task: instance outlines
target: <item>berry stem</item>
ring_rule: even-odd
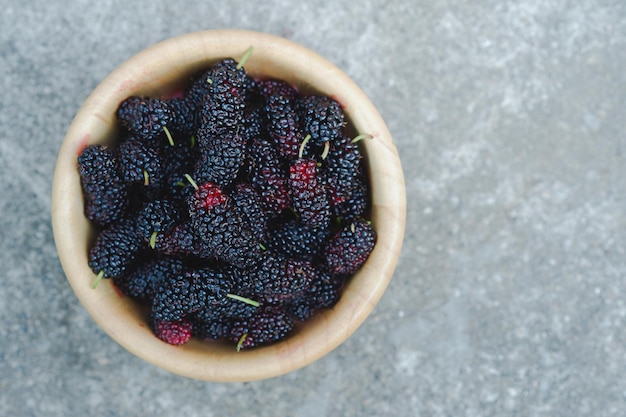
[[[195,181],[193,179],[189,174],[184,174],[185,177],[194,188],[196,190],[200,189],[199,188]]]
[[[324,145],[324,149],[321,155],[321,159],[324,160],[325,160],[329,153],[330,149],[330,142],[326,141]]]
[[[307,144],[311,138],[311,134],[307,134],[303,140],[300,146],[298,155],[300,159],[301,158],[303,157],[304,150]]]
[[[256,301],[245,297],[234,294],[228,293],[226,296],[233,299],[244,302],[244,303],[257,307],[259,307],[260,303]]]
[[[158,234],[155,230],[150,237],[149,245],[151,249],[155,249],[156,245],[156,239]]]
[[[373,136],[369,134],[360,134],[351,140],[352,143],[356,143],[364,139],[373,139]]]
[[[239,352],[243,346],[243,344],[248,335],[247,333],[244,333],[239,339],[236,346],[236,351]]]
[[[242,68],[251,55],[253,51],[253,47],[251,46],[244,54],[243,56],[237,65],[236,68],[238,70]]]
[[[172,136],[169,130],[166,126],[163,126],[163,129],[168,139],[169,143],[171,146],[175,146],[175,144]]]
[[[104,272],[102,269],[97,275],[95,280],[93,284],[92,285],[92,289],[96,289],[96,288],[104,276]]]
[[[147,186],[150,184],[149,177],[149,175],[147,171],[145,170],[143,170],[144,181],[144,185]]]

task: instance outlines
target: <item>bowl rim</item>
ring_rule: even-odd
[[[397,264],[403,240],[406,217],[406,201],[404,179],[399,156],[388,128],[375,107],[359,86],[334,64],[314,51],[293,41],[267,33],[235,29],[221,29],[187,33],[157,43],[132,56],[107,75],[84,101],[71,123],[61,144],[54,172],[51,202],[53,235],[59,258],[69,284],[88,313],[105,332],[127,350],[146,361],[174,373],[194,379],[218,382],[251,381],[279,376],[306,366],[332,351],[354,333],[370,314],[388,286]],[[367,262],[348,284],[336,306],[315,316],[285,340],[273,345],[237,352],[230,346],[193,339],[183,346],[171,346],[153,336],[134,301],[120,294],[109,280],[103,280],[95,290],[90,287],[95,276],[87,264],[87,245],[94,233],[83,213],[82,193],[76,166],[76,157],[87,144],[113,141],[116,133],[115,109],[122,100],[131,95],[162,95],[173,89],[189,76],[219,59],[229,57],[240,58],[251,45],[255,49],[244,67],[251,75],[285,79],[303,90],[332,96],[340,103],[355,130],[373,136],[362,145],[369,170],[376,173],[371,189],[372,207],[370,219],[378,234],[377,243]],[[114,315],[121,315],[128,320],[109,320]]]

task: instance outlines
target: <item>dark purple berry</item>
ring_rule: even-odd
[[[300,144],[304,136],[299,114],[294,100],[285,95],[270,95],[266,100],[264,109],[267,119],[267,131],[271,140],[275,143],[279,158],[286,161],[290,161],[295,160],[298,156]]]
[[[298,90],[292,85],[282,80],[270,79],[265,80],[257,80],[255,85],[257,93],[265,100],[267,100],[273,96],[279,96],[284,97],[290,100],[295,100],[298,96]]]
[[[251,317],[256,311],[258,307],[242,301],[226,296],[218,303],[211,304],[193,313],[192,315],[194,326],[194,335],[204,339],[210,339],[215,340],[228,337],[234,320],[242,320]]]
[[[153,140],[159,137],[165,138],[165,128],[172,125],[174,121],[174,114],[166,101],[158,98],[139,97],[134,96],[128,98],[121,103],[117,111],[117,115],[121,126],[126,129],[132,134],[146,140]]]
[[[348,137],[342,137],[342,140],[337,140],[330,144],[330,148],[327,156],[324,161],[324,174],[329,198],[332,206],[337,206],[349,199],[354,189],[359,185],[359,181],[363,175],[363,171],[361,165],[361,155],[357,143],[353,143]]]
[[[281,220],[281,221],[274,224],[268,233],[268,237],[266,242],[267,250],[279,253],[287,257],[304,260],[312,261],[320,257],[323,246],[330,233],[326,227],[313,228],[297,220]]]
[[[196,162],[192,175],[195,180],[200,183],[207,182],[211,182],[224,187],[229,186],[237,177],[241,168],[244,164],[245,158],[246,144],[243,137],[234,132],[228,132],[205,141],[204,147],[200,149],[200,155]],[[202,131],[201,129],[198,137],[200,141]]]
[[[212,138],[227,132],[235,132],[243,120],[246,95],[247,76],[243,68],[239,68],[237,63],[233,59],[227,58],[215,64],[206,75],[208,87],[200,114],[200,129],[206,133],[202,137]],[[199,138],[200,147],[204,146],[203,138]]]
[[[317,276],[317,271],[310,262],[287,258],[267,252],[259,263],[251,270],[253,291],[260,297],[267,302],[281,302],[292,299],[301,295],[308,289]]]
[[[209,89],[210,85],[208,79],[212,70],[211,68],[195,73],[190,79],[189,84],[185,90],[183,96],[185,100],[192,109],[198,118],[200,110],[205,102],[206,97],[209,93]]]
[[[344,200],[333,207],[333,214],[338,218],[346,222],[359,217],[364,217],[369,206],[369,201],[370,197],[369,192],[369,188],[366,180],[364,177],[360,177],[356,186],[352,188],[349,196]]]
[[[217,260],[238,265],[248,265],[255,262],[260,255],[260,248],[243,218],[235,209],[231,199],[215,184],[208,183],[201,185],[190,200],[190,217],[193,231],[196,237],[196,243],[202,250],[214,253]]]
[[[178,135],[185,137],[195,134],[195,133],[199,126],[199,118],[196,105],[191,100],[184,98],[180,98],[172,98],[167,101],[168,105],[171,110],[173,116],[170,126],[171,134]]]
[[[186,179],[185,174],[191,173],[199,155],[197,148],[192,139],[184,139],[186,140],[177,141],[174,147],[168,144],[161,147],[160,152],[162,156],[162,160],[164,175],[164,193],[169,193],[173,199],[178,199],[184,194],[183,189],[190,185]]]
[[[263,205],[260,194],[250,183],[240,183],[236,185],[231,197],[238,212],[239,212],[250,229],[252,236],[257,242],[261,242],[265,241],[267,233],[267,221],[268,217]]]
[[[106,226],[122,217],[128,205],[128,190],[126,185],[119,174],[118,161],[112,149],[106,145],[92,145],[85,148],[78,157],[78,168],[84,199],[84,213],[88,219],[101,226]]]
[[[191,312],[194,300],[193,296],[195,288],[194,282],[188,275],[183,273],[167,277],[164,281],[159,282],[152,300],[151,309],[151,313],[155,320],[169,322],[182,320]]]
[[[246,108],[244,115],[243,127],[240,130],[240,134],[244,139],[247,146],[251,145],[252,141],[265,135],[266,130],[265,117],[263,113],[263,109],[259,106],[254,108]]]
[[[326,246],[324,251],[329,272],[333,274],[351,275],[358,271],[361,266],[365,263],[374,247],[376,240],[376,234],[371,224],[362,219],[355,219],[344,225],[331,239]]]
[[[178,207],[169,200],[165,199],[159,199],[147,203],[139,213],[137,219],[137,230],[147,243],[156,238],[156,234],[166,233],[172,229],[181,219],[183,214],[179,211]],[[153,241],[150,246],[154,247]]]
[[[99,233],[94,244],[90,249],[88,263],[93,272],[106,278],[113,278],[121,276],[136,258],[143,241],[140,234],[138,233],[135,219],[130,217],[125,217],[108,226]]]
[[[131,137],[121,143],[117,148],[117,152],[119,163],[120,175],[125,182],[136,184],[142,184],[148,187],[158,187],[162,186],[164,171],[162,165],[162,160],[157,147],[143,140]]]
[[[199,311],[193,314],[191,321],[193,324],[193,336],[197,337],[204,340],[217,340],[227,338],[230,334],[232,323],[231,321],[217,314],[212,314],[214,309],[208,308],[209,309]]]
[[[330,219],[330,206],[325,188],[320,178],[318,166],[316,161],[311,159],[299,159],[290,166],[289,187],[290,196],[293,208],[303,223],[313,227],[324,227],[328,226]]]
[[[288,335],[293,328],[294,324],[293,318],[282,308],[275,306],[266,306],[258,310],[252,317],[234,322],[230,332],[230,339],[237,344],[237,350],[270,344],[279,341]]]
[[[139,263],[136,267],[129,269],[123,274],[113,279],[116,285],[126,296],[142,300],[150,300],[154,295],[158,286],[170,277],[180,274],[184,268],[184,263],[179,259],[163,257],[151,258]]]
[[[290,311],[297,320],[304,321],[310,318],[318,311],[324,309],[328,309],[334,306],[340,298],[344,283],[343,276],[337,276],[333,277],[327,272],[323,270],[319,270],[318,278],[313,283],[307,292],[291,301],[290,306]]]
[[[196,242],[195,234],[192,228],[191,222],[187,220],[176,225],[167,231],[162,233],[158,233],[154,240],[154,250],[163,255],[183,257],[192,256],[196,256],[210,258],[214,256],[212,252],[208,254],[201,253]]]
[[[337,101],[327,96],[322,96],[311,95],[304,96],[299,100],[300,110],[302,115],[304,134],[311,134],[311,142],[316,146],[321,146],[325,142],[331,142],[340,138],[343,134],[343,128],[345,123],[343,110]]]
[[[190,270],[186,272],[186,277],[192,284],[192,295],[190,303],[190,308],[189,312],[194,312],[210,306],[216,306],[224,302],[226,297],[233,291],[233,286],[232,282],[227,275],[226,276],[220,268],[205,267]]]
[[[289,208],[291,203],[288,186],[288,171],[278,160],[277,152],[270,142],[260,138],[256,138],[250,145],[248,151],[248,165],[250,181],[253,186],[259,191],[265,209],[268,213],[276,215]]]

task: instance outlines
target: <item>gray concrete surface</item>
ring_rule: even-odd
[[[266,1],[261,4],[236,1],[0,1],[0,231],[0,277],[0,415],[5,416],[375,416],[624,416],[626,412],[626,137],[626,5],[621,1],[564,0],[480,1]],[[374,313],[347,342],[315,364],[285,376],[253,383],[219,384],[189,380],[153,367],[125,351],[94,324],[68,286],[56,255],[50,223],[51,178],[58,148],[71,119],[87,95],[111,70],[139,50],[168,37],[197,30],[232,27],[259,30],[294,39],[328,57],[361,84],[388,123],[403,159],[408,193],[408,220],[405,244],[394,279]]]

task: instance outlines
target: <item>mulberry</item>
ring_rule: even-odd
[[[300,218],[302,222],[312,227],[327,227],[330,220],[330,206],[325,188],[320,178],[316,161],[312,159],[299,159],[290,166],[289,187],[289,192],[293,207],[296,213]]]
[[[376,234],[371,224],[362,219],[355,219],[341,228],[331,239],[326,246],[324,250],[329,271],[333,274],[338,274],[349,275],[353,274],[365,263],[374,247],[376,240]]]
[[[84,199],[84,213],[88,219],[101,226],[107,226],[122,217],[129,203],[128,188],[119,174],[118,161],[112,149],[105,145],[92,145],[85,148],[78,157],[78,168]]]
[[[101,231],[98,236],[94,244],[90,249],[88,263],[92,271],[100,277],[109,278],[114,278],[123,274],[127,268],[136,258],[141,246],[142,240],[140,235],[137,231],[136,223],[136,219],[128,216],[117,221]]]
[[[167,101],[156,98],[140,97],[134,96],[128,98],[121,103],[117,111],[117,115],[121,126],[125,128],[132,134],[146,140],[154,140],[159,137],[165,137],[164,127],[166,128],[174,123],[175,117]]]
[[[290,333],[294,325],[294,321],[291,315],[287,313],[284,309],[274,306],[269,306],[260,309],[251,317],[247,319],[235,321],[231,329],[230,334],[231,339],[237,344],[237,350],[268,344],[281,340]]]

